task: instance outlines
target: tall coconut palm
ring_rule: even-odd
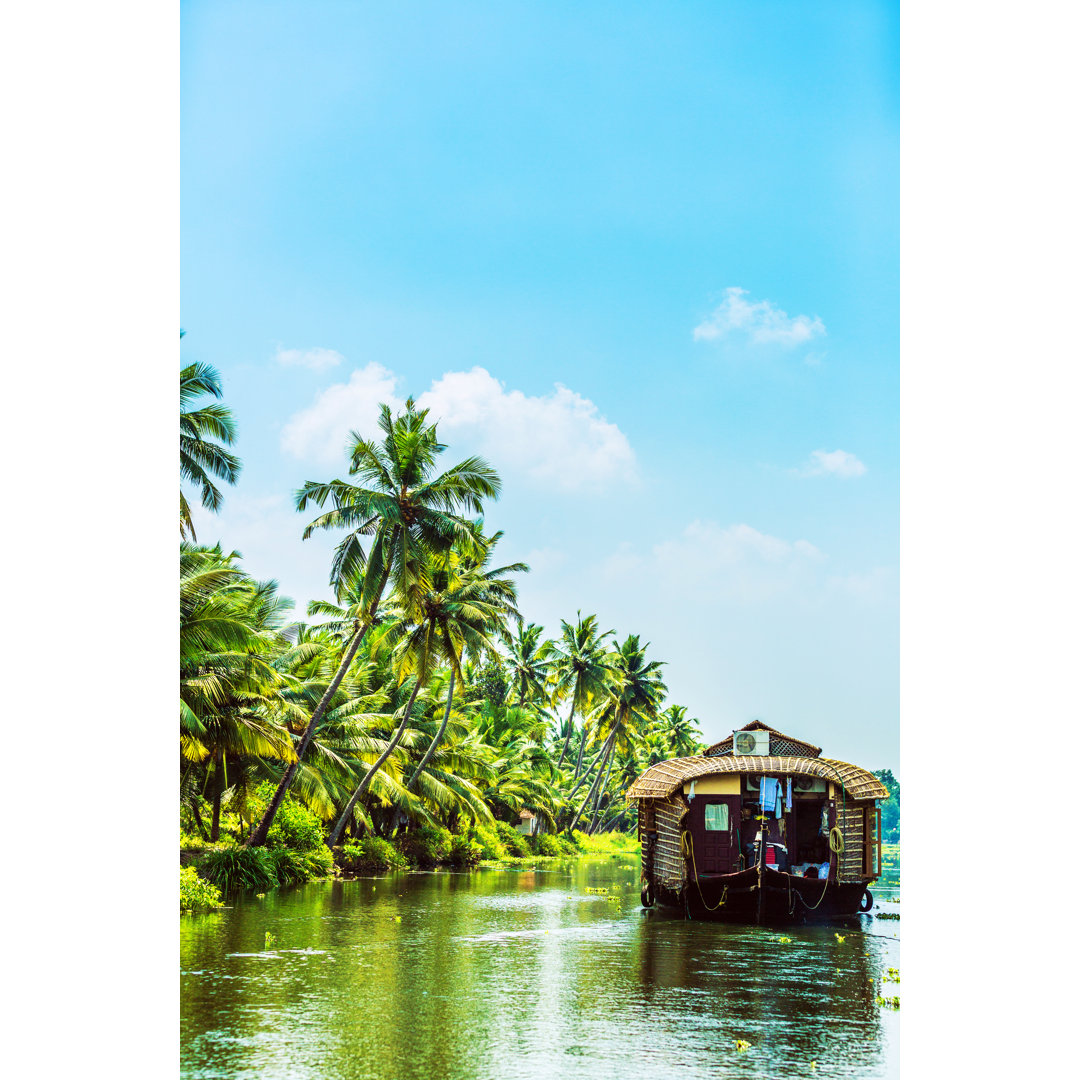
[[[671,705],[660,717],[657,727],[666,740],[669,753],[665,756],[674,757],[683,757],[699,754],[704,747],[700,734],[697,719],[687,717],[687,707],[679,705]]]
[[[551,642],[542,640],[543,627],[530,622],[527,626],[519,622],[516,634],[509,643],[506,665],[512,686],[517,697],[517,705],[522,706],[528,701],[537,701],[545,705],[547,696],[545,688],[554,661]]]
[[[590,830],[595,826],[598,807],[607,782],[607,773],[611,765],[613,748],[620,741],[629,753],[635,736],[657,718],[666,692],[666,687],[659,675],[663,662],[646,660],[645,654],[648,644],[642,645],[639,636],[630,634],[613,655],[614,681],[599,714],[598,728],[608,732],[596,779],[570,827],[572,831],[586,806],[593,800],[593,808]]]
[[[340,480],[307,483],[296,493],[297,510],[303,512],[310,502],[321,508],[328,502],[334,507],[311,522],[303,532],[305,540],[317,530],[344,528],[349,531],[336,550],[329,580],[340,600],[353,585],[359,589],[348,638],[336,673],[315,710],[296,749],[296,762],[286,770],[262,818],[246,842],[250,846],[264,845],[269,828],[323,715],[365,636],[376,621],[379,603],[391,578],[395,592],[402,596],[423,578],[429,555],[447,552],[456,540],[466,547],[474,543],[474,529],[463,513],[481,514],[483,498],[497,498],[502,484],[491,465],[473,456],[435,476],[437,460],[447,447],[438,441],[435,426],[427,422],[428,410],[417,410],[412,399],[407,400],[405,412],[395,417],[384,403],[380,408],[379,426],[384,435],[380,442],[367,440],[353,431],[349,447],[350,473],[359,483]],[[370,536],[370,548],[365,552],[361,540]]]
[[[516,616],[516,589],[507,574],[529,570],[523,563],[487,570],[485,566],[502,533],[485,540],[476,530],[470,538],[468,554],[452,549],[443,556],[433,555],[427,568],[410,570],[407,575],[408,586],[400,600],[400,617],[386,630],[384,642],[398,651],[400,679],[412,675],[416,683],[397,730],[384,751],[358,784],[328,839],[331,846],[338,843],[356,804],[404,734],[418,690],[427,683],[439,660],[449,665],[451,680],[442,724],[405,788],[411,790],[431,759],[446,730],[452,704],[455,679],[461,679],[460,661],[465,650],[474,656],[494,651],[492,636],[501,630],[506,616]],[[478,559],[473,554],[478,548],[482,553]]]
[[[220,399],[222,395],[221,379],[217,371],[208,364],[196,363],[183,368],[180,373],[180,466],[181,478],[199,487],[202,506],[217,513],[223,499],[211,476],[235,485],[241,469],[240,459],[222,447],[234,444],[236,433],[235,423],[231,411],[222,404],[211,403],[192,408],[197,399],[208,394]],[[189,503],[181,487],[180,496],[180,535],[196,540]]]
[[[608,655],[604,648],[605,639],[615,636],[613,630],[598,633],[598,620],[594,614],[582,619],[580,609],[574,626],[561,619],[561,639],[552,645],[553,666],[552,671],[555,687],[555,697],[565,700],[568,696],[571,704],[567,733],[557,764],[561,766],[572,737],[574,716],[605,692],[611,671]],[[581,741],[574,776],[575,781],[581,768],[585,737]]]

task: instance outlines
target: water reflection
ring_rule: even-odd
[[[642,1070],[653,1080],[671,1077],[808,1075],[815,1060],[814,1076],[895,1076],[898,1017],[875,1004],[883,971],[897,963],[897,922],[861,920],[838,941],[833,926],[776,930],[695,922],[657,912],[642,912],[637,902],[637,868],[623,860],[579,862],[549,870],[413,875],[311,885],[239,901],[229,912],[182,920],[182,1068],[184,1077],[469,1078],[610,1077],[618,1068]],[[273,949],[263,949],[267,930],[278,937]],[[747,1039],[752,1049],[738,1054],[734,1040]],[[585,887],[609,889],[608,896],[587,894]]]

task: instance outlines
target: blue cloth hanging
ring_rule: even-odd
[[[774,778],[762,777],[760,784],[760,805],[763,812],[774,812],[779,795],[779,781]]]
[[[788,811],[792,810],[793,789],[792,784],[792,779],[788,776],[786,783],[786,790],[785,809]]]

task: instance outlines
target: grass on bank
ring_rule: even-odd
[[[346,877],[364,876],[400,870],[469,869],[482,865],[510,865],[581,856],[636,857],[641,849],[635,837],[625,833],[605,833],[589,837],[577,829],[571,834],[522,835],[506,822],[473,827],[458,834],[436,824],[413,827],[392,841],[372,836],[347,842],[332,851],[323,842],[323,825],[309,809],[290,797],[285,798],[264,848],[244,848],[236,837],[243,834],[243,822],[237,822],[236,835],[226,835],[213,844],[190,834],[181,834],[181,911],[211,911],[222,906],[222,897],[242,891],[265,892],[279,885],[297,884],[333,876]],[[270,797],[268,786],[254,801]]]

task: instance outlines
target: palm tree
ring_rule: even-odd
[[[573,731],[573,716],[605,691],[610,674],[608,655],[604,650],[603,643],[615,631],[597,632],[597,616],[591,615],[583,620],[579,609],[576,624],[572,627],[565,620],[561,620],[561,640],[553,644],[551,649],[554,659],[552,671],[555,684],[555,695],[563,700],[569,695],[571,706],[567,733],[558,762],[560,767],[567,751]],[[574,776],[575,781],[580,771],[585,739],[581,740]]]
[[[438,441],[435,426],[427,423],[428,410],[418,410],[409,398],[404,413],[394,417],[386,404],[380,407],[381,442],[368,441],[353,431],[349,448],[350,473],[360,484],[339,480],[306,483],[296,495],[297,510],[303,512],[311,502],[321,508],[329,501],[334,507],[311,522],[303,532],[305,540],[319,529],[345,528],[350,530],[335,552],[329,581],[340,601],[352,589],[355,595],[347,641],[337,671],[315,709],[296,749],[296,762],[286,770],[258,825],[247,840],[248,847],[264,845],[269,828],[335,692],[370,628],[376,623],[378,608],[389,580],[393,578],[395,592],[403,596],[425,571],[428,555],[447,552],[455,540],[467,547],[474,543],[474,530],[462,512],[480,514],[483,498],[497,498],[502,484],[492,467],[478,457],[470,457],[440,475],[433,475],[438,458],[447,448]],[[360,538],[372,537],[369,550],[365,553]]]
[[[202,506],[214,512],[219,511],[222,501],[221,493],[211,481],[211,475],[235,485],[241,469],[241,461],[217,443],[232,445],[235,439],[236,430],[231,411],[224,405],[212,403],[193,409],[195,400],[206,393],[220,399],[222,395],[220,374],[208,364],[198,363],[184,367],[180,374],[180,470],[182,478],[199,487]],[[189,503],[181,487],[180,498],[181,536],[187,535],[190,540],[196,539]]]
[[[520,563],[489,571],[485,566],[502,533],[485,540],[477,529],[471,538],[468,555],[452,549],[444,557],[434,556],[428,568],[407,573],[408,589],[400,604],[400,617],[386,629],[383,644],[397,647],[400,680],[411,674],[415,680],[413,691],[394,736],[357,786],[328,838],[331,846],[338,843],[356,804],[381,766],[397,746],[403,736],[419,689],[426,684],[439,659],[450,666],[450,682],[443,722],[405,788],[411,791],[440,743],[449,720],[455,679],[461,677],[460,661],[465,650],[475,656],[495,650],[491,635],[500,632],[507,615],[517,616],[515,587],[506,575],[529,569]],[[473,558],[472,551],[481,550],[481,558]]]
[[[512,684],[518,694],[517,705],[522,706],[529,700],[538,700],[546,704],[545,686],[554,662],[551,643],[540,639],[544,628],[531,622],[526,626],[519,621],[516,636],[509,642],[509,654],[506,661]]]
[[[614,681],[607,698],[601,707],[597,730],[607,728],[608,732],[596,779],[570,827],[571,832],[595,792],[590,830],[594,828],[601,797],[606,788],[608,771],[611,766],[613,748],[620,741],[629,753],[635,736],[657,717],[667,689],[660,677],[662,662],[645,660],[646,645],[642,645],[638,635],[630,634],[613,656]]]
[[[667,743],[668,757],[683,757],[699,754],[704,747],[698,727],[699,720],[687,717],[687,707],[678,705],[672,705],[659,717],[658,729],[663,735]]]

